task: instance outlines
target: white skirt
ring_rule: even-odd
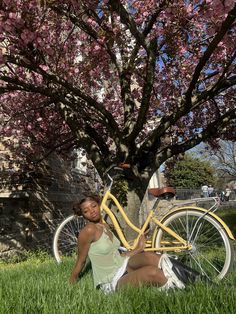
[[[130,257],[126,257],[121,267],[118,269],[110,283],[104,283],[99,285],[99,289],[100,289],[106,294],[108,294],[114,292],[116,289],[117,284],[119,279],[123,276],[126,270],[129,258]]]

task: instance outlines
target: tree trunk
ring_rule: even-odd
[[[127,200],[126,213],[130,220],[135,226],[139,227],[139,214],[141,203],[142,200],[140,198],[134,190],[130,191],[128,191],[127,196]],[[130,240],[137,236],[137,232],[136,232],[126,224],[125,223],[124,231],[126,236],[128,240]]]
[[[117,175],[117,169],[115,169],[115,173],[110,173],[114,180],[111,193],[116,197],[120,204],[123,208],[131,223],[140,228],[139,221],[140,209],[141,205],[148,183],[147,179],[143,179],[140,175],[135,175],[133,171],[130,169],[123,171],[121,176],[119,176],[119,172]],[[137,237],[137,232],[133,230],[130,226],[128,226],[121,214],[117,210],[116,205],[110,202],[109,206],[117,218],[120,225],[128,241],[133,239]],[[111,223],[110,219],[107,216],[105,219],[109,224]]]
[[[144,181],[139,178],[132,178],[132,180],[127,180],[127,186],[128,188],[126,192],[126,198],[127,202],[124,206],[125,211],[129,219],[135,226],[139,227],[139,218],[140,208],[142,201],[146,188],[143,182]],[[131,240],[133,239],[137,236],[137,232],[135,231],[129,226],[125,223],[123,217],[119,216],[120,221],[127,240]]]

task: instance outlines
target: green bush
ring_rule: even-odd
[[[197,158],[193,158],[190,154],[185,154],[183,158],[177,161],[170,159],[166,164],[165,175],[170,185],[175,187],[190,188],[199,188],[204,184],[211,185],[215,186],[217,178],[215,177],[216,171],[211,165],[208,161],[203,161]]]

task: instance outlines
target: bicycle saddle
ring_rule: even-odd
[[[161,188],[152,188],[148,189],[148,193],[155,197],[159,198],[168,199],[173,198],[175,196],[176,192],[174,188],[170,187],[165,187]]]

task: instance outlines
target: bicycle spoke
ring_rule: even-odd
[[[217,268],[216,267],[210,260],[211,259],[207,259],[206,256],[205,256],[202,254],[200,254],[200,256],[207,264],[213,268],[216,272],[217,273],[219,274],[220,272],[221,271]]]
[[[54,244],[53,246],[54,250],[54,254],[58,262],[60,262],[64,255],[65,256],[69,256],[76,252],[77,242],[78,236],[80,231],[84,226],[85,225],[84,221],[82,217],[73,216],[69,216],[66,221],[61,224],[58,228],[54,238]]]
[[[219,222],[209,215],[206,215],[202,212],[196,209],[187,208],[182,210],[174,212],[167,217],[164,223],[167,226],[173,231],[187,241],[187,243],[191,244],[191,250],[186,251],[175,250],[175,254],[179,255],[180,260],[207,277],[211,280],[217,278],[221,280],[232,267],[233,262],[232,247],[227,235]],[[170,244],[175,245],[171,240],[171,236],[166,231],[160,230],[157,235],[156,242],[157,247],[162,245],[167,246]]]
[[[192,260],[194,261],[197,266],[198,264],[198,267],[200,271],[200,273],[204,275],[209,279],[210,279],[206,272],[205,271],[202,267],[201,263],[200,262],[196,256],[195,258],[195,255],[190,253],[189,255],[191,256],[191,267],[194,267],[192,263]]]

